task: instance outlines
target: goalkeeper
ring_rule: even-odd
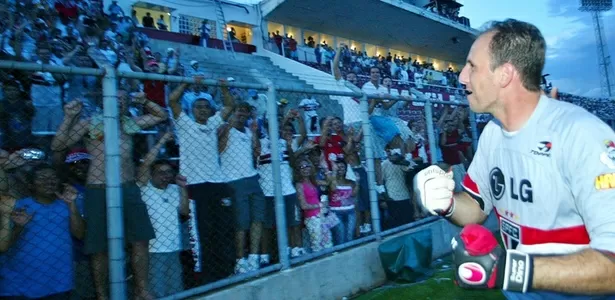
[[[493,23],[473,44],[459,80],[464,84],[471,109],[479,113],[490,113],[495,117],[485,128],[480,138],[476,154],[462,183],[463,192],[453,194],[454,184],[451,172],[432,166],[418,173],[415,179],[415,190],[423,204],[432,214],[440,215],[465,228],[452,241],[456,283],[463,288],[501,288],[508,299],[615,299],[615,170],[615,132],[595,116],[580,107],[546,97],[540,91],[541,75],[545,61],[546,43],[539,30],[531,24],[510,19]],[[492,211],[497,215],[504,248],[500,247],[492,233],[480,225]]]

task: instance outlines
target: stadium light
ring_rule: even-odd
[[[611,0],[581,0],[581,5],[580,10],[583,11],[607,11],[613,8],[613,1]]]

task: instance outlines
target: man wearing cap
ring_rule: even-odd
[[[195,204],[201,255],[201,265],[208,268],[203,278],[205,282],[212,282],[227,277],[233,272],[235,261],[233,214],[232,189],[225,183],[226,179],[221,170],[218,148],[218,130],[228,119],[232,112],[234,102],[228,91],[228,87],[221,87],[224,104],[224,108],[216,112],[205,99],[196,99],[191,106],[190,114],[185,113],[182,108],[180,100],[188,84],[183,82],[169,95],[169,106],[172,110],[174,124],[180,149],[180,173],[187,178],[187,186],[189,193]],[[201,84],[203,77],[195,76],[195,84]]]
[[[194,84],[190,86],[190,91],[184,92],[181,103],[182,109],[187,115],[192,117],[192,106],[196,100],[207,100],[212,108],[216,108],[213,98],[211,94],[207,93],[207,86],[200,84]]]
[[[86,149],[77,148],[70,151],[64,160],[63,170],[60,174],[66,176],[61,180],[74,187],[78,194],[75,200],[80,213],[84,211],[85,189],[88,169],[92,158]],[[92,273],[90,260],[90,256],[85,253],[84,248],[84,241],[73,238],[73,242],[75,269],[75,295],[82,299],[90,299],[96,297],[95,289],[93,283]],[[83,213],[81,217],[85,217]]]
[[[185,74],[185,76],[189,77],[198,76],[205,76],[205,73],[201,70],[199,70],[199,65],[198,61],[194,60],[193,59],[190,63],[190,68],[186,69]]]

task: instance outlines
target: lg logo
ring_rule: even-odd
[[[499,200],[503,198],[506,193],[507,183],[508,180],[508,186],[511,199],[515,200],[519,200],[523,202],[529,203],[533,203],[533,199],[532,186],[530,181],[526,179],[521,179],[516,185],[516,180],[510,176],[507,181],[507,179],[503,172],[497,167],[492,169],[489,176],[490,184],[490,189],[491,193],[495,200]]]

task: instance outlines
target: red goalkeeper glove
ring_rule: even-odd
[[[458,236],[454,237],[452,241],[453,256],[456,284],[463,288],[469,289],[474,288],[499,288],[510,291],[526,293],[531,287],[532,283],[533,259],[530,255],[514,250],[505,250],[498,243],[492,232],[480,225],[473,224],[465,227]]]

